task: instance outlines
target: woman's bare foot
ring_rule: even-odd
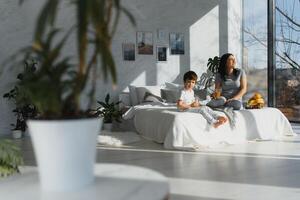
[[[227,118],[222,116],[220,116],[219,118],[218,116],[218,121],[217,122],[213,124],[214,128],[217,128],[221,125],[227,122]]]

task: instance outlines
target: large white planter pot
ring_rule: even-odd
[[[98,118],[94,118],[90,119],[66,120],[29,120],[28,125],[32,140],[35,154],[38,166],[40,182],[42,190],[55,191],[60,191],[75,190],[93,182],[94,178],[94,166],[96,155],[96,150],[97,136],[100,130],[102,122],[102,119]]]

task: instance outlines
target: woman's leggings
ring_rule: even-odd
[[[222,96],[217,99],[212,99],[209,103],[208,101],[207,106],[211,107],[212,108],[216,108],[224,106],[227,107],[231,107],[235,110],[239,110],[242,109],[242,102],[239,100],[233,100],[226,102],[226,98]]]

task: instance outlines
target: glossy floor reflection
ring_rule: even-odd
[[[294,124],[293,128],[299,135],[295,138],[290,138],[284,141],[270,141],[250,142],[240,145],[235,145],[214,149],[208,149],[204,151],[196,152],[174,151],[163,149],[162,145],[145,140],[122,147],[118,147],[98,146],[97,162],[128,164],[150,168],[163,174],[169,178],[171,193],[171,199],[179,200],[214,199],[285,199],[300,199],[300,126]],[[35,165],[30,139],[27,138],[17,141],[23,150],[26,165]]]

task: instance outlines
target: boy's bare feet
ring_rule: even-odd
[[[217,122],[213,124],[214,128],[217,128],[221,125],[227,122],[227,118],[222,116],[220,116],[219,118],[218,116],[218,121]]]
[[[219,119],[218,120],[223,122],[224,123],[228,122],[227,121],[227,118],[222,116],[221,116],[217,118]]]

